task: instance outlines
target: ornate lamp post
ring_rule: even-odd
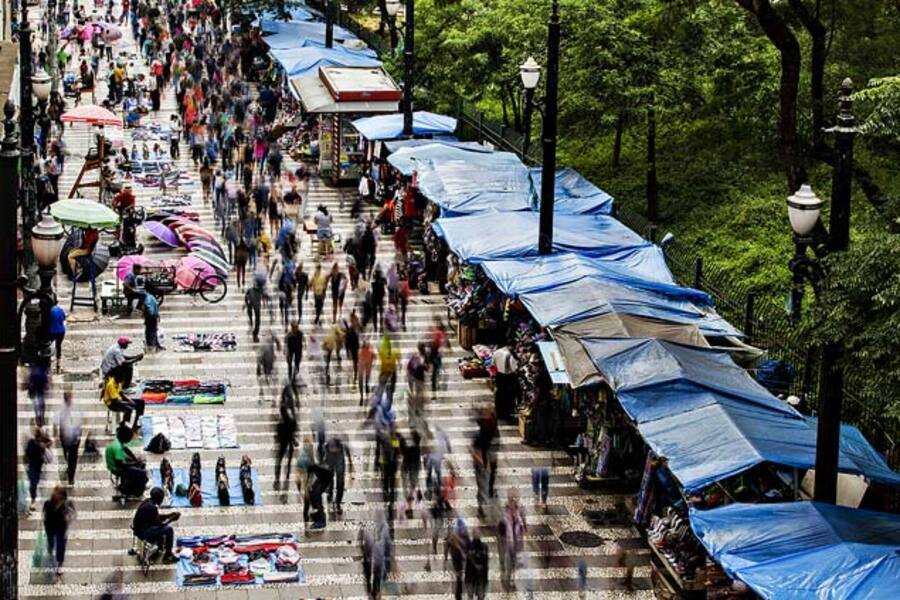
[[[818,418],[816,472],[814,496],[817,501],[835,503],[836,497],[844,375],[839,363],[844,351],[843,342],[828,342],[823,349]],[[833,173],[829,229],[824,234],[825,244],[818,249],[819,253],[842,252],[848,248],[851,210],[853,154],[854,139],[856,134],[855,121],[852,111],[852,81],[846,78],[841,86],[839,99],[840,107],[836,126],[828,131],[835,133],[835,161]],[[818,259],[807,257],[807,248],[815,242],[814,235],[823,203],[806,184],[788,199],[788,212],[794,235],[795,255],[789,264],[793,275],[792,286],[792,315],[796,320],[800,315],[804,282],[808,280],[816,290],[823,275]]]
[[[555,197],[555,184],[558,110],[558,91],[560,44],[559,0],[553,0],[548,25],[547,75],[546,79],[545,94],[541,99],[535,100],[534,93],[540,78],[540,66],[531,56],[520,68],[520,76],[526,93],[525,104],[525,139],[523,143],[523,156],[527,155],[528,147],[530,143],[530,123],[534,109],[542,110],[543,117],[542,134],[542,174],[540,204],[539,254],[548,254],[552,253],[553,237],[553,216]]]

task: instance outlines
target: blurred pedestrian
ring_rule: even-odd
[[[68,526],[77,517],[74,505],[68,497],[68,493],[65,487],[61,485],[56,485],[53,490],[49,499],[45,501],[43,508],[43,524],[47,540],[48,554],[54,555],[56,567],[55,574],[57,578],[61,577],[65,556]]]
[[[78,455],[82,430],[82,414],[73,405],[73,396],[71,390],[65,390],[63,396],[63,407],[57,415],[55,424],[56,436],[60,443],[64,457],[66,461],[67,481],[70,486],[74,485],[78,461]]]
[[[453,592],[455,600],[462,600],[463,588],[467,558],[470,542],[469,534],[464,522],[461,517],[457,517],[453,526],[449,528],[444,543],[444,565],[446,569],[448,554],[449,554],[454,575],[454,581]]]
[[[45,422],[45,396],[49,386],[50,382],[49,368],[43,364],[32,364],[29,371],[29,375],[26,384],[27,393],[32,403],[36,427],[43,427]]]
[[[292,399],[289,403],[282,400],[279,411],[279,421],[276,428],[276,439],[278,446],[275,467],[275,488],[280,487],[280,481],[282,461],[286,455],[285,468],[285,485],[289,482],[294,450],[297,444],[296,440],[298,425]]]
[[[363,338],[359,353],[359,370],[358,385],[360,396],[360,406],[364,405],[364,394],[369,394],[371,373],[373,368],[375,354],[374,349],[367,338]]]
[[[299,327],[298,320],[291,321],[290,330],[285,338],[286,359],[288,364],[288,377],[291,383],[294,383],[299,372],[302,357],[303,345],[303,335]]]
[[[53,305],[50,310],[50,314],[49,335],[55,346],[56,362],[56,373],[60,372],[61,368],[61,354],[63,341],[66,333],[66,327],[65,322],[67,317],[65,311],[54,298]]]
[[[489,566],[489,555],[487,545],[482,541],[480,537],[475,536],[471,543],[466,557],[465,576],[465,583],[468,600],[484,600],[486,596],[488,586]]]
[[[52,457],[50,450],[52,444],[51,440],[40,427],[35,427],[32,436],[26,443],[24,455],[24,460],[25,468],[29,483],[29,487],[30,503],[29,510],[33,510],[36,501],[38,488],[42,475],[44,464],[49,461]]]

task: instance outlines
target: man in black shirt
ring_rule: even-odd
[[[136,536],[140,539],[164,547],[165,552],[163,562],[171,564],[177,562],[177,558],[173,555],[174,531],[170,523],[180,519],[180,512],[175,512],[163,515],[159,513],[158,507],[164,501],[164,491],[159,487],[154,487],[150,493],[150,498],[142,502],[136,511],[133,521],[133,529]]]

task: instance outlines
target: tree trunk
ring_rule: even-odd
[[[658,187],[656,167],[656,115],[652,96],[647,109],[647,154],[646,158],[647,164],[646,189],[647,213],[647,219],[652,223],[656,223],[658,219]]]
[[[505,89],[501,89],[500,98],[501,102],[502,116],[502,120],[504,128],[509,127],[508,101],[508,97]]]
[[[810,58],[812,110],[812,129],[811,136],[813,152],[818,153],[822,151],[824,143],[824,74],[827,57],[827,39],[828,31],[819,18],[821,4],[821,0],[816,0],[815,10],[811,12],[802,0],[788,0],[792,10],[796,14],[811,37],[811,54]]]
[[[612,167],[614,171],[618,170],[620,166],[623,133],[625,124],[625,114],[624,110],[620,110],[617,118],[612,159]]]
[[[797,131],[797,102],[801,65],[800,45],[794,33],[773,7],[768,0],[736,0],[739,5],[756,17],[760,26],[767,37],[779,51],[781,59],[781,72],[779,98],[778,125],[779,152],[784,164],[789,192],[794,193],[806,179],[806,173],[801,160]]]

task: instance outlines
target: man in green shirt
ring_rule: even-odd
[[[148,479],[144,462],[134,454],[128,446],[133,434],[131,428],[126,425],[120,425],[116,433],[116,439],[107,446],[104,453],[106,465],[111,474],[119,479],[118,490],[121,494],[131,496],[141,496],[146,486]]]

